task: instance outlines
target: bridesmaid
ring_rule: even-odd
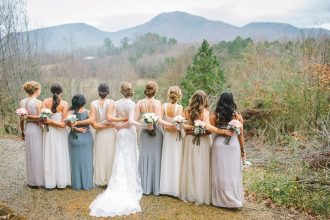
[[[114,128],[114,124],[107,123],[107,113],[109,106],[113,101],[107,98],[109,91],[109,86],[105,83],[101,83],[98,87],[99,99],[91,102],[90,109],[90,114],[91,118],[95,118],[94,123],[93,121],[92,126],[95,130],[94,145],[94,182],[96,185],[103,186],[107,185],[110,178],[114,158],[115,150],[115,142],[116,132]]]
[[[66,101],[62,100],[61,95],[63,91],[62,85],[58,83],[54,83],[51,87],[52,98],[48,98],[44,100],[42,106],[52,111],[52,115],[50,119],[45,119],[42,123],[49,125],[49,131],[45,131],[43,136],[44,156],[45,187],[50,189],[56,187],[60,188],[64,188],[69,185],[71,185],[71,180],[70,165],[68,143],[66,124],[64,121],[67,115],[68,109],[68,104]]]
[[[217,134],[228,135],[232,135],[232,132],[225,130],[216,128],[210,124],[209,119],[208,103],[207,96],[204,91],[198,90],[193,95],[190,100],[189,106],[184,110],[183,115],[188,120],[188,125],[185,125],[186,133],[183,144],[183,156],[181,180],[180,198],[185,201],[195,202],[197,204],[210,204],[211,200],[210,163],[211,139],[207,132],[200,137],[200,145],[198,146],[192,143],[194,136],[193,130],[194,120],[200,120],[205,122],[207,130]]]
[[[162,147],[163,136],[161,128],[157,125],[158,126],[152,127],[148,126],[141,131],[140,138],[140,144],[141,146],[139,158],[139,172],[140,172],[143,191],[144,194],[148,195],[150,194],[159,195],[161,163],[161,159]],[[138,101],[136,105],[135,111],[135,115],[136,121],[141,114],[148,113],[154,113],[158,116],[159,120],[158,122],[162,125],[174,128],[175,126],[161,119],[161,102],[153,97],[157,94],[158,87],[157,83],[153,81],[149,81],[146,86],[144,93],[146,98]],[[155,128],[156,136],[150,136],[147,130],[151,130]],[[143,126],[143,124],[139,122],[140,126]]]
[[[26,125],[24,130],[24,121],[25,120],[21,119],[20,124],[21,125],[22,137],[25,142],[26,170],[27,174],[27,184],[31,187],[39,187],[44,186],[44,170],[43,159],[42,136],[42,130],[39,124],[39,114],[42,106],[42,102],[36,98],[41,94],[41,87],[40,83],[33,81],[29,81],[24,84],[23,87],[28,96],[20,101],[20,108],[25,108],[29,114],[26,118]]]
[[[182,159],[182,140],[177,140],[177,130],[173,128],[165,128],[163,140],[162,158],[161,167],[160,189],[160,193],[170,195],[175,197],[179,197],[179,192],[180,174]],[[172,122],[175,116],[182,115],[183,107],[176,103],[180,100],[182,93],[179,87],[174,86],[169,88],[167,96],[170,102],[162,105],[162,114],[164,118],[167,122]]]
[[[77,118],[77,122],[71,125],[72,129],[69,135],[69,144],[71,167],[71,177],[72,188],[78,190],[83,189],[88,190],[93,188],[93,138],[89,128],[89,125],[93,123],[93,118],[89,114],[89,113],[84,107],[86,100],[84,96],[79,94],[72,97],[72,105],[69,114],[74,114]],[[73,132],[77,135],[75,136]]]
[[[224,144],[225,138],[224,136],[217,135],[214,140],[212,147],[212,161],[211,168],[212,172],[211,177],[212,191],[212,204],[215,206],[230,208],[239,208],[243,206],[244,194],[242,181],[241,160],[245,158],[244,145],[243,128],[241,131],[241,135],[232,137],[228,145]],[[239,120],[243,125],[243,118],[237,111],[236,105],[234,101],[232,93],[228,92],[225,92],[221,94],[217,104],[215,112],[211,115],[210,120],[211,124],[219,128],[225,128],[229,122],[233,119]]]

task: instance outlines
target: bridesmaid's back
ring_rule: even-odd
[[[129,99],[121,99],[115,102],[116,116],[116,117],[123,118],[128,118],[130,109],[131,109],[132,105],[136,104],[131,100]]]
[[[27,111],[29,115],[37,115],[38,113],[38,108],[37,110],[38,101],[40,101],[35,98],[31,98],[33,99],[27,97],[27,98],[22,99],[20,104],[21,106],[19,107],[25,108]]]

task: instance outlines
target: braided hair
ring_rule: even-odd
[[[60,103],[60,101],[61,101],[59,96],[63,91],[62,85],[59,83],[54,83],[53,85],[52,83],[51,90],[50,88],[52,95],[53,93],[53,100],[51,110],[54,114],[55,113],[57,112],[57,108]]]

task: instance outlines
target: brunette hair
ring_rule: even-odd
[[[234,113],[235,113],[237,109],[237,105],[235,103],[233,98],[233,94],[230,92],[223,92],[220,96],[217,103],[215,113],[217,117],[217,126],[220,127],[225,125],[233,119]]]
[[[60,99],[59,95],[63,92],[63,88],[61,84],[59,83],[54,83],[53,85],[52,83],[51,90],[50,88],[52,95],[53,93],[53,101],[51,109],[52,112],[55,113],[57,112],[57,108],[60,103],[61,100]]]
[[[197,90],[192,96],[190,99],[189,105],[186,109],[190,116],[190,119],[192,122],[198,119],[198,118],[202,113],[204,108],[208,108],[208,101],[206,93],[202,90]]]
[[[85,95],[79,94],[77,94],[73,96],[72,100],[72,104],[70,108],[71,111],[72,109],[75,113],[82,107],[86,104],[86,100],[84,96]]]
[[[99,83],[98,90],[99,96],[103,99],[107,97],[107,94],[108,96],[110,92],[110,88],[108,84],[106,83],[101,83],[100,85]]]

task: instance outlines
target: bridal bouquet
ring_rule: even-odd
[[[24,119],[28,114],[27,110],[24,108],[20,108],[15,111],[16,116],[21,117],[19,118]]]
[[[232,120],[228,123],[227,128],[228,129],[233,130],[236,135],[240,135],[241,131],[242,126],[243,127],[241,123],[239,123],[241,122],[235,119]],[[227,145],[229,144],[231,137],[229,136],[225,139],[224,143]]]
[[[147,129],[148,134],[151,136],[156,136],[155,127],[155,125],[158,121],[158,117],[153,113],[146,113],[142,115],[142,122],[146,125],[152,125],[154,129],[150,130]]]
[[[182,140],[185,133],[182,125],[185,123],[186,123],[186,119],[183,117],[179,115],[180,116],[175,116],[173,120],[172,119],[172,123],[176,126],[177,131],[177,135],[176,139],[177,141],[181,141]]]
[[[77,119],[76,115],[72,114],[73,115],[68,115],[66,119],[64,120],[66,123],[70,123],[71,125],[75,123],[77,120]],[[76,133],[73,128],[74,127],[71,127],[71,131],[73,136],[73,139],[78,139],[78,137]]]
[[[200,136],[206,133],[206,126],[205,122],[204,122],[200,120],[195,120],[194,123],[194,127],[193,129],[195,136],[192,141],[194,145],[196,143],[197,146],[201,145],[200,144]]]
[[[41,109],[40,113],[40,117],[38,117],[42,120],[48,119],[50,118],[52,114],[51,110],[47,109],[48,108],[45,108]],[[47,124],[45,126],[45,131],[47,131],[48,133],[49,129],[49,128]]]

